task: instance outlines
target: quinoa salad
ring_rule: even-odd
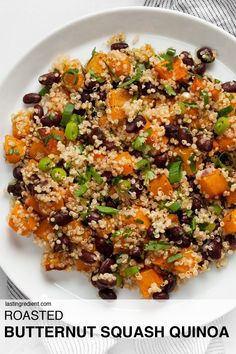
[[[236,182],[235,159],[236,127],[236,81],[221,82],[207,73],[207,69],[217,56],[216,50],[208,47],[197,49],[195,54],[185,51],[178,53],[172,46],[163,52],[157,52],[151,45],[146,44],[139,48],[131,48],[126,42],[125,35],[121,33],[109,39],[107,52],[94,48],[87,63],[83,65],[79,60],[63,56],[58,58],[47,73],[39,76],[39,82],[42,86],[38,93],[27,93],[23,98],[25,108],[12,115],[12,134],[5,137],[4,149],[7,162],[14,164],[13,175],[15,179],[8,186],[7,190],[13,200],[8,222],[13,230],[24,237],[30,237],[43,249],[42,266],[45,271],[77,271],[86,273],[92,285],[98,289],[98,295],[104,299],[116,299],[118,289],[139,287],[141,298],[168,299],[172,291],[189,279],[209,270],[211,266],[222,267],[236,248]]]

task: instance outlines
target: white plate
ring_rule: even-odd
[[[138,34],[139,40],[136,46],[149,42],[158,50],[163,50],[171,46],[180,51],[185,50],[193,51],[197,48],[206,45],[217,49],[219,59],[211,66],[211,71],[216,77],[224,81],[235,79],[236,67],[235,55],[236,51],[236,42],[235,38],[218,28],[206,22],[193,17],[176,12],[160,9],[137,7],[109,11],[86,17],[66,26],[49,36],[30,51],[15,67],[2,84],[0,89],[1,115],[1,142],[4,135],[10,132],[11,128],[10,114],[22,107],[22,97],[26,92],[38,91],[37,77],[46,71],[57,55],[66,53],[79,58],[84,62],[88,59],[93,48],[106,49],[105,43],[108,37],[121,31],[127,32],[129,44]],[[1,266],[16,285],[30,298],[34,298],[45,295],[55,299],[71,299],[75,298],[90,299],[97,297],[97,290],[89,283],[84,275],[76,272],[67,273],[63,272],[43,272],[40,266],[41,250],[28,239],[15,235],[8,227],[6,222],[9,209],[9,198],[3,190],[11,179],[12,167],[6,164],[2,156],[2,145],[1,147],[1,197],[0,202],[1,220],[0,257]],[[236,264],[236,257],[232,256],[226,268],[219,270],[214,269],[188,282],[171,296],[175,299],[204,299],[225,298],[236,299],[236,282],[234,281]],[[128,292],[123,290],[119,293],[119,298],[138,298],[137,291]],[[230,308],[226,308],[222,310],[216,310],[215,317]],[[165,305],[164,316],[168,311],[168,305]],[[207,320],[213,318],[205,314]]]

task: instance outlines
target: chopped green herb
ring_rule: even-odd
[[[182,177],[182,160],[177,160],[177,161],[170,163],[168,167],[169,173],[169,180],[171,184],[177,183],[181,181]]]
[[[105,79],[101,77],[98,76],[94,71],[95,70],[90,70],[89,73],[91,77],[92,78],[96,80],[97,82],[101,83],[101,84],[105,82]]]
[[[39,91],[39,95],[42,96],[46,95],[48,92],[49,94],[50,88],[51,87],[45,86]]]
[[[145,66],[142,64],[138,64],[137,66],[135,75],[129,80],[124,82],[118,85],[120,86],[117,87],[122,88],[127,88],[137,81],[141,78],[144,70],[145,70]]]
[[[98,184],[99,184],[103,183],[103,179],[101,175],[97,172],[93,166],[90,166],[89,168],[88,166],[87,173],[89,173],[89,170],[91,175],[95,180]]]
[[[197,224],[195,218],[192,218],[190,225],[191,229],[192,234],[196,229]]]
[[[108,214],[111,215],[116,214],[118,213],[118,209],[110,207],[102,206],[96,206],[96,209],[100,212],[104,214]]]
[[[126,277],[130,277],[138,273],[139,272],[139,268],[136,266],[131,266],[133,267],[129,267],[125,269],[125,275]]]
[[[137,137],[136,138],[132,143],[132,146],[134,150],[141,151],[143,151],[145,148],[145,143],[147,138],[146,137],[142,135],[141,137],[141,135]]]
[[[76,197],[80,197],[86,193],[88,189],[87,185],[85,184],[81,185],[77,190],[75,190],[74,194]]]
[[[190,167],[193,174],[196,174],[197,170],[196,165],[196,159],[194,154],[193,154],[189,157]]]
[[[204,101],[204,105],[207,105],[209,102],[209,97],[208,93],[204,90],[203,89],[200,93],[200,95],[203,99]]]
[[[220,215],[222,213],[223,209],[223,207],[218,204],[213,204],[212,206],[216,215]]]
[[[227,116],[227,115],[233,111],[235,109],[230,105],[218,111],[218,118]]]
[[[146,185],[147,183],[148,185],[149,181],[153,180],[156,176],[156,174],[151,170],[147,170],[145,171],[144,172],[144,181]]]
[[[186,213],[187,218],[188,217],[191,217],[193,213],[193,211],[192,210],[188,210]]]
[[[181,206],[179,202],[176,201],[169,206],[168,207],[168,208],[171,212],[176,213],[179,209],[180,211]]]
[[[122,278],[119,273],[114,273],[114,274],[116,277],[116,285],[117,287],[121,287],[122,285]]]
[[[176,92],[175,91],[170,85],[166,84],[163,85],[166,92],[169,96],[176,96]]]
[[[140,219],[135,219],[135,221],[134,219],[135,223],[142,224],[144,224],[144,221]]]
[[[43,139],[44,144],[47,145],[50,139],[54,139],[58,141],[63,141],[63,140],[62,136],[59,135],[55,133],[51,133],[51,134],[46,135]]]
[[[19,155],[19,153],[18,149],[10,148],[9,147],[7,155],[10,156],[14,154],[17,155]]]
[[[171,246],[170,244],[163,242],[158,242],[154,240],[153,241],[149,241],[149,243],[145,245],[145,251],[151,251],[166,250],[170,248]]]
[[[143,169],[145,167],[149,167],[150,165],[150,164],[149,160],[145,159],[141,159],[143,160],[138,161],[136,164],[137,169]]]
[[[181,259],[183,256],[183,254],[182,253],[178,253],[178,254],[171,256],[167,258],[167,263],[172,263],[176,261],[177,260]]]

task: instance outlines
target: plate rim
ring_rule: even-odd
[[[127,7],[121,7],[99,11],[94,12],[65,23],[64,25],[58,26],[53,30],[47,33],[34,45],[29,48],[24,55],[20,57],[20,59],[15,62],[9,71],[0,81],[0,92],[4,89],[5,82],[9,79],[14,71],[19,67],[32,52],[49,40],[62,32],[66,29],[79,23],[82,23],[88,21],[97,17],[109,15],[119,13],[128,12],[132,13],[149,12],[153,12],[174,15],[178,17],[187,18],[201,25],[202,24],[207,27],[211,28],[215,31],[222,34],[227,38],[232,41],[236,44],[236,37],[216,25],[192,15],[183,13],[178,11],[160,8],[153,7],[137,6],[129,6]],[[18,278],[14,278],[14,273],[8,276],[8,269],[6,269],[5,264],[1,258],[0,261],[0,266],[4,272],[7,276],[26,297],[31,298],[30,294],[29,294],[22,289],[22,285],[19,286]]]

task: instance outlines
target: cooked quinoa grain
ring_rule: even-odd
[[[132,48],[125,41],[125,34],[119,33],[107,41],[111,49],[107,52],[98,52],[95,48],[84,67],[77,58],[60,57],[53,65],[49,72],[40,76],[39,81],[43,86],[39,93],[27,93],[23,99],[24,103],[35,105],[20,111],[12,116],[12,134],[5,137],[5,156],[7,161],[15,165],[13,172],[15,179],[8,187],[8,192],[13,198],[13,205],[9,218],[9,227],[23,236],[33,235],[34,239],[44,250],[42,265],[46,271],[59,270],[74,270],[86,272],[103,299],[116,299],[115,288],[139,286],[143,298],[167,299],[176,286],[180,286],[184,280],[197,276],[200,272],[207,271],[213,262],[218,267],[224,266],[227,258],[235,250],[236,218],[236,182],[235,159],[236,129],[236,94],[234,81],[223,84],[203,71],[216,58],[216,51],[207,47],[198,49],[196,58],[184,50],[179,55],[174,48],[168,48],[166,52],[158,53],[148,43],[140,48]]]

